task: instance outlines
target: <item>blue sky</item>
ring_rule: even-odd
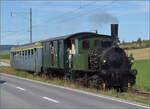
[[[120,40],[131,41],[136,40],[140,37],[144,40],[149,39],[149,1],[70,1],[72,2],[66,1],[28,1],[29,2],[21,1],[23,2],[15,1],[2,1],[2,12],[1,16],[2,20],[1,19],[2,31],[2,44],[23,44],[29,42],[29,9],[32,8],[33,16],[33,41],[37,41],[47,39],[53,37],[60,36],[68,34],[77,32],[90,31],[97,29],[100,34],[110,34],[110,23],[119,23],[119,36]]]

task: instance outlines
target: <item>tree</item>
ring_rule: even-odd
[[[138,38],[137,41],[139,45],[140,47],[142,43],[142,42],[141,38]]]
[[[123,46],[125,43],[124,39],[122,42]]]

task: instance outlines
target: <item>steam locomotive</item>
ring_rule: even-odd
[[[95,87],[100,88],[110,88],[108,89],[114,88],[118,90],[125,91],[127,90],[127,88],[132,86],[135,84],[136,78],[137,70],[131,68],[133,61],[133,57],[128,57],[123,49],[119,48],[118,29],[118,24],[111,24],[111,35],[107,35],[99,34],[91,32],[83,32],[62,36],[36,42],[26,44],[17,46],[11,48],[10,56],[11,60],[11,66],[16,69],[26,70],[28,71],[37,72],[40,74],[45,74],[51,77],[67,78],[71,80],[79,81],[84,84],[88,85],[92,83]]]

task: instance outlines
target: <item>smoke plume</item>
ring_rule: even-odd
[[[110,14],[106,12],[101,12],[97,13],[91,16],[89,16],[89,20],[92,25],[97,27],[101,27],[106,24],[114,24],[119,22],[117,18],[114,16],[113,16]]]

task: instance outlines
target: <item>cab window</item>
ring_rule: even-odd
[[[102,47],[106,47],[104,48],[109,47],[112,45],[112,41],[102,41]]]
[[[99,40],[95,40],[94,43],[95,48],[96,47],[100,47],[101,45],[101,41]]]
[[[82,43],[82,48],[85,49],[89,49],[90,45],[89,40],[83,40]]]

